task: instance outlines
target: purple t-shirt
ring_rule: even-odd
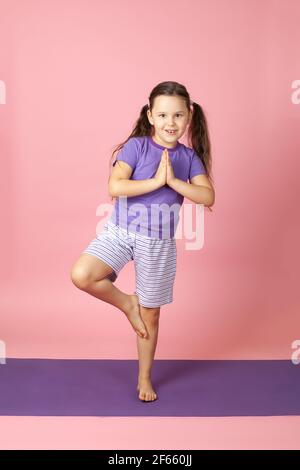
[[[174,237],[179,219],[179,213],[184,197],[167,185],[141,195],[129,197],[123,196],[118,197],[115,203],[114,209],[110,218],[114,223],[130,232],[138,233],[149,237],[162,239]],[[131,137],[118,153],[113,165],[119,160],[123,161],[130,165],[133,170],[130,180],[141,180],[154,178],[163,152],[166,147],[156,143],[151,136],[142,136],[140,137]],[[177,141],[176,147],[167,149],[169,154],[175,177],[184,181],[190,180],[193,176],[206,173],[203,163],[194,150]]]

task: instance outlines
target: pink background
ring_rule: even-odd
[[[212,213],[205,211],[205,244],[201,251],[186,251],[183,240],[178,240],[178,265],[173,304],[162,307],[160,334],[156,358],[193,359],[290,359],[292,341],[300,336],[299,261],[299,128],[300,106],[292,102],[292,82],[299,78],[299,4],[295,1],[181,1],[144,3],[132,1],[90,2],[25,0],[1,2],[1,80],[5,81],[7,91],[6,104],[1,105],[1,207],[2,219],[1,242],[1,339],[7,343],[7,357],[95,358],[137,358],[133,330],[121,312],[77,289],[71,282],[69,274],[72,264],[94,236],[99,217],[95,211],[100,204],[110,203],[107,187],[108,163],[113,147],[127,137],[152,88],[162,80],[175,80],[185,84],[192,98],[204,107],[210,127],[216,198]],[[117,282],[118,287],[127,292],[135,291],[133,263],[124,268]]]
[[[205,211],[205,245],[201,251],[186,251],[183,240],[178,240],[178,265],[173,304],[162,307],[156,359],[290,359],[292,341],[300,337],[299,264],[300,260],[299,185],[299,96],[291,86],[299,77],[300,4],[295,0],[241,0],[133,1],[65,1],[11,0],[0,2],[0,79],[6,83],[6,104],[0,105],[1,203],[1,254],[0,339],[6,342],[8,357],[31,358],[92,358],[137,359],[134,332],[121,312],[75,288],[69,277],[71,265],[94,236],[99,217],[95,214],[99,204],[110,203],[107,190],[108,162],[114,146],[127,138],[152,88],[161,81],[173,80],[184,83],[193,99],[202,105],[210,126],[216,198],[212,213]],[[199,418],[65,418],[1,417],[2,448],[115,448],[123,449],[278,448],[298,448],[299,417]],[[118,287],[128,292],[135,291],[133,264],[125,266],[117,282]]]

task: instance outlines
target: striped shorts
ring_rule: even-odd
[[[97,257],[111,267],[113,271],[107,277],[114,283],[121,270],[129,261],[133,260],[135,268],[135,281],[136,289],[135,294],[138,296],[140,305],[151,308],[158,307],[165,304],[172,303],[173,299],[173,287],[175,278],[177,257],[176,238],[165,239],[151,238],[135,232],[130,232],[108,220],[104,226],[102,231],[96,236],[82,253],[88,253]]]

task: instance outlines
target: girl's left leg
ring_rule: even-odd
[[[137,391],[139,391],[139,398],[143,401],[151,401],[156,400],[157,396],[152,386],[151,379],[151,371],[157,343],[159,325],[160,307],[152,308],[144,307],[140,304],[140,314],[148,332],[148,336],[144,338],[137,336],[137,344],[139,360],[139,370]]]

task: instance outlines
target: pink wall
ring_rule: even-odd
[[[134,332],[120,311],[75,288],[69,277],[71,265],[94,236],[99,218],[95,212],[99,204],[110,203],[107,190],[108,162],[113,147],[127,137],[152,88],[161,81],[174,80],[185,84],[192,98],[203,106],[209,122],[212,144],[216,197],[212,213],[205,211],[205,244],[201,251],[186,251],[184,240],[178,240],[178,265],[173,304],[162,307],[156,359],[290,359],[292,341],[300,337],[299,265],[300,261],[299,180],[299,141],[300,99],[291,84],[299,78],[300,2],[230,0],[146,2],[113,0],[109,2],[11,0],[1,1],[0,38],[0,78],[6,85],[6,104],[0,104],[1,204],[2,217],[1,260],[0,339],[6,342],[7,357],[91,358],[137,358]],[[134,269],[132,263],[124,268],[117,283],[119,289],[134,293]]]

